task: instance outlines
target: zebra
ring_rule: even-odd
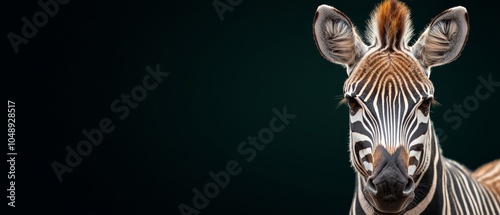
[[[341,102],[348,105],[349,113],[349,147],[350,161],[356,173],[356,186],[349,214],[500,214],[500,159],[492,161],[472,172],[463,165],[443,156],[430,115],[430,107],[435,104],[433,83],[429,79],[432,67],[443,65],[452,62],[460,55],[467,41],[469,32],[469,18],[466,8],[459,6],[446,10],[436,16],[411,46],[409,42],[413,35],[413,28],[408,7],[403,3],[396,0],[385,0],[375,7],[367,23],[366,38],[369,45],[365,43],[348,17],[336,8],[326,5],[320,5],[316,12],[313,23],[313,37],[320,54],[329,61],[344,66],[348,76],[343,87],[343,98]]]

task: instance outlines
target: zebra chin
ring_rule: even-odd
[[[404,212],[406,208],[415,197],[415,184],[413,178],[408,175],[408,167],[406,166],[408,155],[403,147],[399,147],[392,155],[383,146],[379,146],[375,149],[374,156],[374,171],[366,180],[363,191],[367,200],[379,214],[400,214]]]

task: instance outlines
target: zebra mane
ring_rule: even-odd
[[[378,5],[371,14],[367,29],[366,36],[370,42],[371,46],[377,46],[381,49],[403,50],[401,49],[406,48],[413,34],[413,29],[410,17],[410,11],[405,4],[396,0],[386,0]]]

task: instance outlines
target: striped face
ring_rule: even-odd
[[[350,142],[351,160],[357,171],[367,178],[372,174],[376,166],[375,149],[379,146],[383,147],[389,154],[394,154],[398,148],[403,148],[399,151],[406,160],[403,161],[408,175],[412,176],[419,173],[419,164],[422,159],[426,141],[429,124],[429,109],[433,98],[434,88],[431,82],[419,65],[416,60],[404,52],[376,51],[366,56],[363,60],[355,69],[345,83],[344,88],[344,101],[349,105],[350,133]]]
[[[409,46],[413,31],[409,11],[406,5],[396,0],[385,0],[372,12],[366,35],[371,45],[366,45],[347,16],[335,8],[325,5],[319,6],[314,19],[313,28],[315,42],[322,55],[330,61],[344,66],[349,76],[344,85],[344,102],[349,105],[350,133],[350,146],[351,162],[359,174],[358,190],[377,212],[401,214],[415,197],[415,189],[419,184],[419,175],[426,170],[430,160],[432,127],[429,117],[429,109],[434,97],[434,87],[429,79],[431,67],[446,64],[456,59],[462,50],[468,35],[468,17],[465,8],[457,7],[447,10],[435,17],[416,42]]]

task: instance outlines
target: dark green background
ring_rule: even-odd
[[[221,23],[210,1],[73,1],[61,7],[58,14],[26,45],[20,45],[20,53],[15,54],[5,36],[3,42],[7,97],[17,103],[18,178],[16,210],[51,211],[55,214],[169,214],[181,214],[177,208],[180,203],[191,205],[192,189],[211,181],[207,172],[223,170],[227,161],[234,159],[242,164],[242,172],[199,214],[346,214],[349,208],[354,188],[354,170],[350,167],[348,149],[348,113],[344,106],[336,108],[346,74],[344,69],[323,59],[317,50],[312,37],[312,20],[317,7],[324,3],[334,6],[348,15],[360,30],[364,30],[365,22],[377,1],[257,1],[245,0],[232,11],[224,14],[225,20]],[[499,157],[498,131],[500,88],[487,100],[480,102],[479,108],[455,130],[442,117],[445,111],[474,93],[479,83],[476,77],[493,74],[493,80],[499,81],[497,36],[493,32],[498,20],[496,8],[479,1],[419,1],[406,1],[411,9],[416,33],[420,33],[431,18],[446,9],[458,5],[464,5],[469,11],[471,28],[469,40],[460,58],[451,64],[434,68],[431,78],[436,88],[436,96],[442,106],[434,108],[432,116],[436,126],[444,130],[448,138],[442,146],[445,155],[473,168]],[[83,137],[80,130],[96,128],[103,117],[110,117],[117,128],[70,174],[65,174],[63,183],[59,183],[50,165],[54,161],[64,162],[66,144],[74,147]],[[111,102],[141,83],[145,66],[157,65],[172,74],[121,122],[110,109]],[[281,109],[286,104],[289,113],[298,115],[250,164],[236,150],[239,143],[268,125],[273,108]],[[20,33],[22,16],[31,17],[39,8],[36,1],[10,1],[2,7],[3,36],[10,32]]]

